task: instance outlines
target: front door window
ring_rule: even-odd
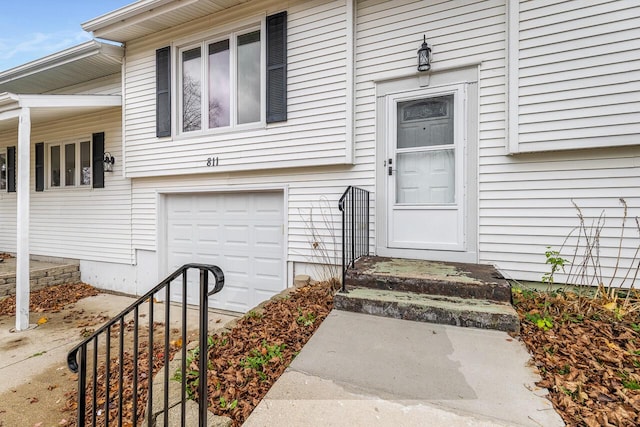
[[[454,118],[453,94],[443,96],[397,103],[396,173],[396,204],[446,204],[455,203],[456,192],[455,186]]]

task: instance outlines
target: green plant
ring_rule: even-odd
[[[303,313],[302,309],[298,307],[298,311],[299,315],[297,319],[297,323],[305,327],[313,325],[316,319],[316,315],[312,312]]]
[[[546,263],[551,265],[551,268],[550,272],[546,273],[542,276],[542,282],[548,284],[550,289],[554,282],[554,276],[558,270],[564,271],[564,265],[570,262],[560,256],[560,252],[556,250],[552,250],[551,247],[547,246],[547,250],[545,251]]]
[[[255,319],[258,320],[262,318],[263,316],[263,314],[258,312],[254,310],[250,310],[245,316],[251,319]]]
[[[621,378],[622,383],[625,388],[632,390],[640,390],[640,382],[639,382],[635,379],[630,377],[629,373],[625,371],[621,371],[620,370],[619,375]]]
[[[280,344],[268,345],[264,339],[260,348],[252,349],[250,355],[240,361],[240,366],[246,368],[254,369],[262,380],[266,380],[266,374],[264,371],[264,366],[274,359],[280,359],[282,356],[282,351],[286,348],[286,344]]]
[[[566,364],[563,367],[558,370],[558,374],[562,375],[566,375],[566,374],[570,373],[571,370],[570,365]]]
[[[526,319],[535,325],[540,329],[547,331],[553,328],[553,319],[550,315],[546,314],[544,316],[539,313],[527,313],[525,316]]]

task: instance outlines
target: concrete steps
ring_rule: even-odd
[[[510,284],[491,266],[376,257],[365,257],[356,262],[355,268],[349,270],[346,277],[347,293],[338,293],[334,300],[335,308],[342,310],[400,319],[513,332],[519,332],[519,322],[517,314],[511,304]]]

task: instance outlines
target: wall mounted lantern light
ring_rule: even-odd
[[[104,171],[108,172],[112,172],[113,170],[113,166],[115,163],[115,158],[108,152],[106,152],[104,156]]]
[[[426,35],[424,34],[423,39],[424,40],[418,52],[418,71],[422,72],[430,70],[431,66],[430,63],[431,49],[428,45],[426,41]]]

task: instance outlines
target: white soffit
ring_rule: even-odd
[[[87,42],[36,60],[5,71],[0,72],[0,92],[9,92],[23,94],[42,94],[73,85],[89,81],[121,72],[122,59],[124,54],[124,49],[120,46],[95,41],[95,39]]]
[[[0,93],[0,131],[16,128],[17,118],[22,108],[29,108],[32,125],[98,111],[108,108],[121,107],[122,99],[120,95],[43,95]]]
[[[133,39],[139,38],[153,33],[189,22],[202,17],[245,3],[251,0],[141,0],[94,19],[81,24],[84,30],[93,33],[94,37],[123,43]]]

